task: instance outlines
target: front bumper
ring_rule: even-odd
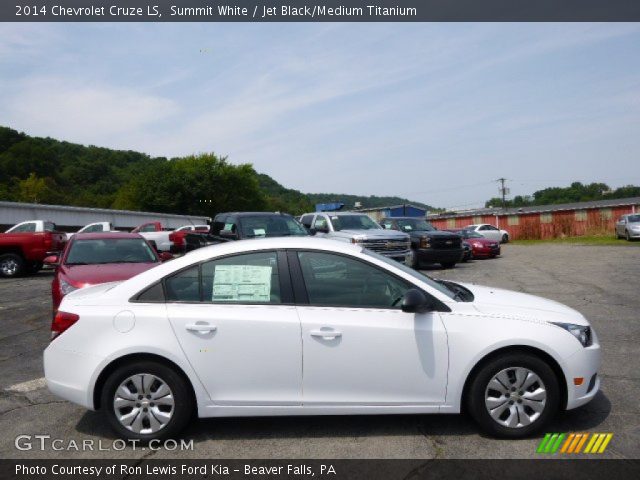
[[[600,379],[597,374],[601,364],[601,352],[600,345],[594,342],[594,344],[586,348],[581,349],[566,360],[565,372],[567,384],[567,410],[577,408],[591,401],[596,395],[600,387]],[[581,385],[575,385],[574,379],[582,377],[583,381]]]
[[[499,245],[496,247],[473,247],[473,256],[478,258],[481,257],[488,257],[497,256],[501,254],[501,249]]]
[[[456,262],[457,263],[461,261],[464,255],[464,251],[462,248],[456,249],[450,249],[418,248],[415,252],[419,264],[448,263]]]

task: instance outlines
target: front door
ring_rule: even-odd
[[[300,405],[302,390],[302,357],[301,328],[296,309],[292,304],[288,272],[283,276],[286,260],[276,252],[268,251],[236,255],[213,260],[180,272],[165,281],[168,317],[185,354],[214,402],[220,405]]]
[[[402,312],[399,306],[404,294],[412,285],[371,264],[349,257],[325,252],[301,251],[296,253],[308,298],[308,305],[297,305],[302,326],[303,351],[303,402],[305,406],[338,405],[439,405],[445,401],[448,360],[446,333],[438,313],[412,314]]]

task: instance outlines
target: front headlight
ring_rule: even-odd
[[[592,343],[592,335],[591,328],[587,326],[572,324],[556,322],[550,322],[564,329],[573,335],[584,347],[589,347]]]
[[[367,237],[352,237],[351,242],[356,244],[358,243],[362,243],[365,239]]]
[[[428,237],[421,237],[420,240],[420,248],[429,248],[431,247],[430,242],[430,238]]]
[[[64,280],[61,279],[59,283],[60,283],[60,290],[63,295],[66,295],[78,289],[79,288],[72,285]]]
[[[483,247],[482,243],[478,242],[474,242],[473,245],[474,246],[477,248],[481,248]]]

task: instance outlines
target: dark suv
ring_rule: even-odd
[[[293,217],[289,214],[269,212],[229,212],[216,215],[212,224],[211,234],[229,240],[236,240],[252,238],[269,237],[294,236],[308,236],[309,234],[305,228]]]
[[[446,268],[450,268],[463,259],[464,253],[461,235],[449,232],[439,231],[424,219],[413,217],[388,217],[379,221],[383,228],[397,230],[409,234],[411,242],[412,255],[411,266],[417,269],[426,264],[439,264]]]

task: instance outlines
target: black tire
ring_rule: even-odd
[[[626,241],[631,241],[630,235],[628,230],[625,230],[625,237]]]
[[[25,261],[20,255],[12,253],[8,253],[0,255],[0,277],[11,278],[17,277],[21,275],[25,272]]]
[[[456,264],[456,262],[440,262],[441,266],[445,269],[449,269],[454,267]]]
[[[465,399],[467,410],[483,431],[491,436],[514,439],[528,437],[539,431],[557,414],[560,403],[560,395],[559,380],[550,366],[540,358],[528,353],[510,353],[493,359],[482,365],[471,380]],[[520,367],[525,368],[536,374],[542,382],[546,391],[546,402],[543,409],[538,418],[528,425],[515,428],[502,425],[492,418],[485,404],[485,396],[490,380],[501,371],[514,367]],[[518,400],[513,400],[514,404]]]
[[[173,438],[183,430],[192,418],[195,408],[194,401],[190,387],[183,377],[172,368],[154,361],[141,361],[127,365],[123,365],[110,374],[105,383],[101,393],[101,408],[109,424],[120,438],[138,440],[145,442],[156,439],[162,439]],[[170,420],[159,430],[153,433],[137,433],[130,430],[121,424],[116,415],[113,402],[116,390],[127,378],[139,374],[151,374],[162,380],[170,389],[174,399],[174,409]]]
[[[38,261],[34,262],[30,262],[27,266],[25,270],[26,274],[35,274],[39,272],[43,267],[43,262],[39,262]]]
[[[508,234],[503,234],[502,239],[502,243],[507,243],[509,242],[509,238]]]

